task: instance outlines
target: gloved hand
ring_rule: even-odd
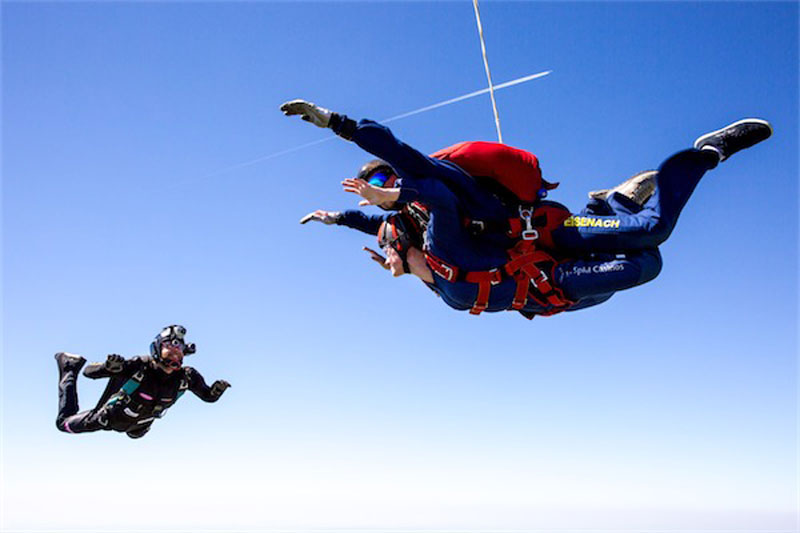
[[[210,392],[212,396],[218,397],[222,395],[225,390],[231,386],[227,381],[223,380],[217,380],[212,384]]]
[[[104,364],[104,369],[111,373],[120,373],[123,369],[124,361],[124,357],[120,355],[116,354],[109,354]]]
[[[311,123],[321,128],[325,128],[329,127],[332,114],[330,110],[318,106],[310,102],[298,99],[283,103],[280,107],[281,111],[287,116],[300,115],[303,120]]]
[[[336,223],[338,218],[342,214],[339,212],[334,212],[321,210],[317,210],[311,213],[310,213],[303,217],[300,221],[301,224],[305,224],[309,221],[317,221],[322,223],[326,225],[331,225]]]

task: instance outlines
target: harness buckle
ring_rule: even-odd
[[[443,273],[442,277],[446,280],[450,282],[454,281],[455,276],[455,272],[453,268],[448,265],[443,263],[439,263],[439,267],[443,272],[439,272],[441,276],[442,273]]]
[[[533,216],[533,211],[532,209],[519,206],[519,212],[520,218],[524,221],[525,227],[521,233],[522,239],[529,241],[538,239],[539,235],[538,230],[534,229],[532,220]]]
[[[490,283],[492,286],[500,284],[502,280],[502,274],[500,273],[499,268],[495,268],[488,271],[493,274],[493,279],[490,280]]]

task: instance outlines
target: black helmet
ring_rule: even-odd
[[[185,343],[186,328],[180,325],[171,325],[164,328],[155,338],[150,347],[150,353],[152,358],[157,362],[161,362],[161,351],[164,343],[169,343],[181,347],[184,355],[189,355],[195,353],[196,347],[194,343],[188,344]]]

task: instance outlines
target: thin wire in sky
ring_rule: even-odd
[[[483,30],[478,3],[478,0],[473,0],[474,11],[475,13],[479,37],[485,70],[487,77],[488,85],[495,121],[498,138],[498,142],[502,144],[503,143],[498,110],[494,93],[494,88],[492,80],[484,37]]]

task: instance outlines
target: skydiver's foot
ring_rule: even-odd
[[[754,118],[748,118],[733,123],[719,130],[705,134],[697,139],[694,144],[694,148],[701,150],[709,150],[718,153],[720,163],[724,161],[736,152],[750,147],[770,137],[773,129],[768,121]]]
[[[606,200],[612,193],[618,193],[628,198],[640,206],[643,206],[646,201],[650,198],[655,190],[657,170],[648,170],[636,174],[624,182],[614,188],[589,192],[589,198],[597,200]]]
[[[150,425],[145,427],[136,429],[126,432],[127,436],[132,439],[137,439],[142,437],[150,430]]]
[[[86,359],[79,355],[63,352],[58,352],[54,356],[58,364],[60,373],[62,373],[73,371],[78,372],[86,364]]]

